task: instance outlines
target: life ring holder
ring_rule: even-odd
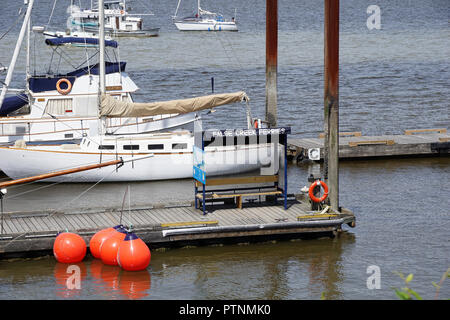
[[[62,78],[58,80],[56,84],[56,88],[59,93],[63,95],[67,95],[71,91],[72,87],[72,83],[67,79],[66,78]],[[66,83],[67,87],[66,89],[63,89],[59,86],[63,83]]]
[[[325,182],[318,180],[314,181],[309,188],[309,196],[311,200],[318,203],[322,202],[327,198],[328,194],[328,187]],[[322,186],[324,190],[324,192],[323,196],[319,198],[314,195],[313,191],[316,186]]]

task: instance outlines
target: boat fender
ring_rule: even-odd
[[[325,182],[318,180],[317,179],[314,183],[313,182],[309,188],[309,197],[310,197],[312,201],[317,202],[317,203],[322,202],[327,198],[328,194],[328,187]],[[322,186],[323,190],[324,188],[324,193],[322,197],[319,198],[314,195],[313,192],[313,191],[316,186]]]
[[[71,82],[67,79],[65,78],[60,78],[56,84],[56,88],[59,93],[63,95],[66,95],[71,92],[72,86]],[[62,89],[61,86],[62,83],[66,83],[67,87],[66,89]]]

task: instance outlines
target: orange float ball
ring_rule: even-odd
[[[77,234],[73,233],[65,232],[59,234],[54,241],[53,250],[54,255],[58,262],[65,263],[75,263],[80,262],[84,259],[86,252],[86,244],[83,238]]]
[[[89,244],[89,248],[92,255],[96,258],[100,259],[101,257],[100,252],[100,248],[104,241],[110,237],[117,229],[122,228],[122,224],[117,226],[104,229],[103,229],[96,233],[91,239]]]
[[[126,235],[126,230],[122,228],[119,228],[109,236],[102,244],[100,248],[100,256],[103,263],[109,265],[118,265],[117,258],[117,254],[120,243],[123,241]]]
[[[146,269],[150,262],[151,258],[151,254],[150,250],[143,240],[139,238],[132,232],[128,232],[123,240],[120,244],[117,255],[117,259],[119,266],[128,271],[138,271]]]

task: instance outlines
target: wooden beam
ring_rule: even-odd
[[[362,132],[339,132],[339,136],[352,136],[357,137],[362,136]],[[325,137],[325,133],[320,133],[319,136],[319,138],[323,138]]]
[[[442,134],[448,133],[446,128],[436,128],[434,129],[417,129],[405,130],[404,133],[406,135],[411,135],[417,133],[425,133],[436,132]]]
[[[339,110],[339,0],[325,0],[324,3],[324,130],[325,134],[324,143],[324,167],[323,178],[329,186],[329,202],[334,209],[338,210],[339,206]]]
[[[278,17],[277,0],[266,0],[266,99],[265,103],[266,111],[266,121],[269,125],[269,127],[276,127],[277,123],[277,60],[278,38]]]
[[[215,186],[235,184],[247,184],[262,183],[266,183],[277,182],[278,180],[278,175],[269,175],[267,176],[259,176],[239,177],[221,178],[207,179],[206,182],[206,186]],[[202,183],[198,181],[195,181],[197,187],[201,187]]]
[[[395,141],[390,139],[388,140],[376,140],[358,141],[350,141],[348,144],[349,146],[354,147],[362,145],[380,145],[378,144],[387,145],[394,145],[395,143]]]

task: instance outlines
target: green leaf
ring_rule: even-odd
[[[395,289],[395,292],[400,299],[405,300],[411,300],[411,297],[406,293],[397,289]]]
[[[407,291],[411,294],[418,300],[423,300],[421,296],[416,292],[413,290],[408,288],[408,290]]]
[[[408,283],[411,281],[412,281],[413,277],[413,274],[412,273],[410,274],[406,277],[405,282]]]
[[[401,279],[404,279],[404,275],[400,272],[394,271],[393,273],[398,275]]]

